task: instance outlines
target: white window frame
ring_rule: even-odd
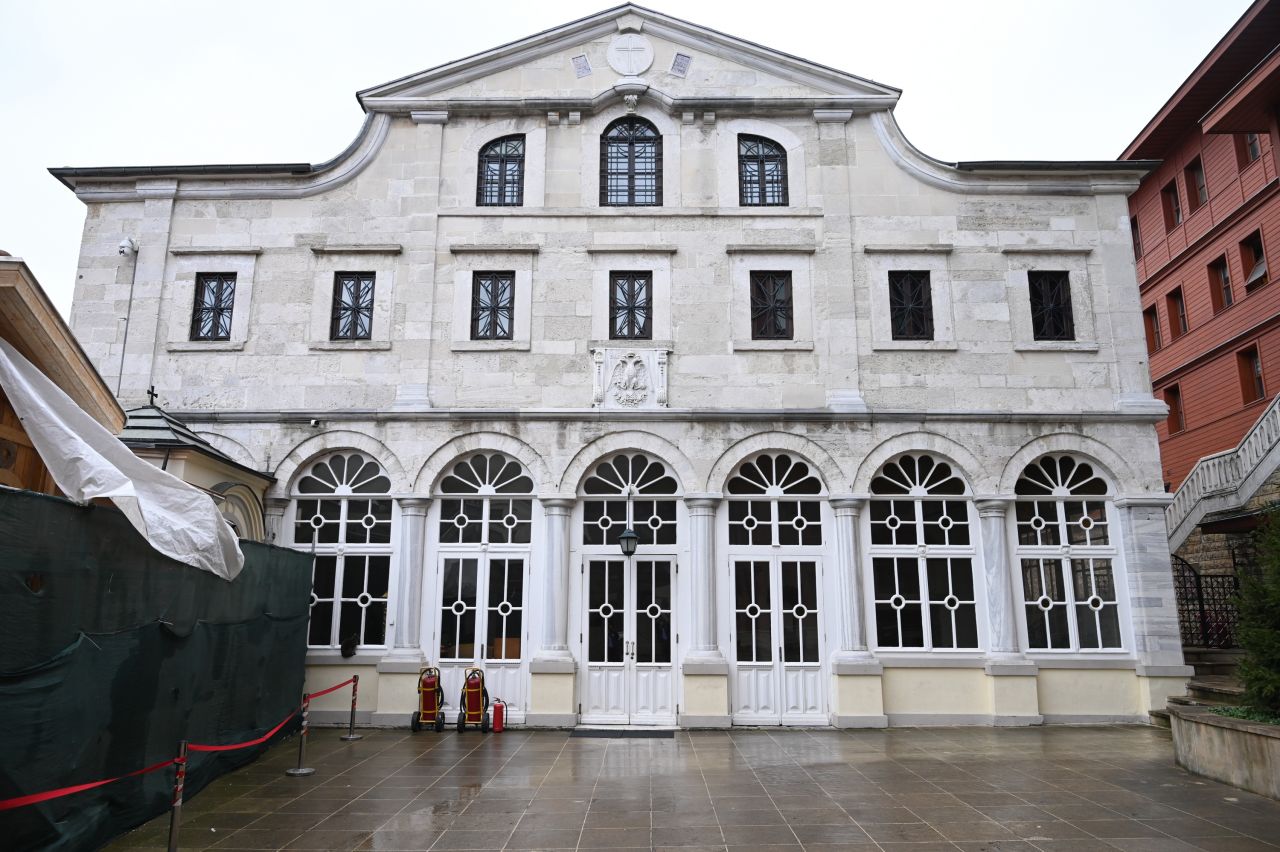
[[[166,351],[243,351],[248,336],[258,249],[201,250],[193,255],[175,249],[174,276],[169,286],[169,303],[170,307]],[[196,288],[196,277],[202,273],[235,273],[236,279],[229,340],[191,340],[190,335]]]
[[[386,350],[392,347],[392,308],[394,301],[396,270],[394,264],[388,261],[385,253],[373,253],[357,251],[326,250],[321,253],[315,253],[313,294],[308,347],[312,350]],[[370,339],[354,340],[330,340],[333,304],[336,283],[335,276],[338,272],[359,273],[372,273],[374,277],[373,304]]]
[[[866,251],[866,266],[871,296],[872,349],[880,351],[906,351],[913,350],[954,351],[958,349],[955,330],[953,289],[949,264],[950,249],[926,250]],[[934,336],[932,340],[895,340],[892,333],[889,274],[894,271],[925,271],[929,273]],[[981,310],[997,310],[1001,315],[993,319],[1007,320],[1007,313],[999,306],[982,305]],[[993,317],[974,317],[975,320],[989,320]],[[980,306],[972,306],[976,311]]]
[[[531,348],[532,306],[535,248],[526,247],[505,249],[500,247],[460,246],[453,247],[453,297],[451,350],[455,352],[527,351]],[[485,271],[510,271],[514,273],[514,287],[512,311],[512,339],[492,340],[471,340],[471,319],[474,273]]]
[[[812,275],[813,250],[808,248],[792,251],[779,251],[754,248],[730,247],[731,312],[732,350],[737,351],[763,351],[814,350],[813,294]],[[793,334],[790,340],[757,340],[752,338],[751,317],[751,272],[776,271],[789,272],[791,277],[793,324]]]
[[[1009,264],[1006,279],[1014,351],[1058,351],[1095,352],[1099,350],[1094,312],[1094,296],[1088,261],[1092,249],[1040,247],[1010,247],[1003,250]],[[1068,341],[1035,340],[1030,301],[1029,270],[1059,271],[1067,271],[1071,295],[1075,339]]]

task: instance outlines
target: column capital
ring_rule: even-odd
[[[557,494],[546,494],[544,495],[538,495],[538,499],[544,510],[548,514],[564,515],[570,512],[577,501],[577,497],[573,495]]]
[[[1015,503],[1015,498],[1011,496],[981,496],[973,498],[980,517],[1002,517],[1006,515],[1009,509]]]
[[[828,497],[829,503],[839,516],[858,516],[868,501],[867,496],[850,494],[835,494]]]
[[[1151,493],[1147,494],[1124,495],[1113,498],[1114,505],[1118,508],[1156,508],[1163,511],[1173,502],[1175,494],[1170,493]]]
[[[397,498],[402,514],[411,516],[416,515],[425,515],[432,501],[431,497],[406,497],[402,498]]]
[[[263,501],[265,512],[269,513],[273,512],[282,513],[286,510],[290,502],[289,497],[266,497]]]
[[[709,492],[703,493],[689,493],[684,495],[683,499],[688,509],[695,510],[714,511],[721,501],[723,495],[719,493]]]

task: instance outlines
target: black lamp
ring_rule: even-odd
[[[630,557],[634,555],[637,549],[639,537],[634,530],[628,528],[619,536],[619,543],[622,554],[626,557]]]

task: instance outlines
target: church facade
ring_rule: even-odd
[[[265,505],[268,537],[315,553],[307,682],[319,687],[350,670],[362,674],[361,713],[377,724],[408,725],[420,666],[440,666],[451,713],[465,668],[480,667],[518,725],[752,725],[1021,724],[1142,719],[1184,684],[1154,425],[1167,409],[1151,397],[1126,202],[1149,163],[941,163],[913,148],[893,121],[899,91],[629,4],[494,50],[358,93],[368,118],[353,144],[329,163],[51,170],[88,206],[71,324],[101,373],[133,405],[154,385],[164,406],[236,463],[274,475]],[[336,696],[316,714],[342,717]]]

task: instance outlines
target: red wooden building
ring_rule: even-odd
[[[1159,428],[1164,476],[1170,490],[1177,488],[1200,457],[1235,447],[1280,389],[1280,237],[1280,182],[1277,157],[1280,143],[1280,0],[1259,0],[1251,6],[1125,150],[1120,159],[1159,159],[1163,164],[1146,177],[1129,202],[1154,391],[1170,406],[1169,418]]]

